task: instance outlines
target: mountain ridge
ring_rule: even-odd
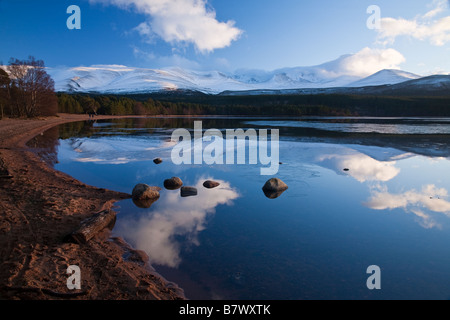
[[[380,70],[368,76],[355,75],[345,64],[346,55],[318,66],[285,68],[272,71],[241,69],[231,73],[216,71],[197,71],[174,67],[160,69],[138,68],[121,65],[98,65],[74,67],[45,68],[55,82],[55,91],[60,92],[81,93],[118,94],[170,93],[177,92],[199,92],[204,94],[225,95],[286,94],[328,94],[332,93],[349,94],[397,94],[404,95],[416,93],[438,95],[450,95],[450,76],[444,75],[434,75],[425,77],[398,69],[386,69]],[[6,65],[1,67],[7,70]]]
[[[183,69],[178,67],[162,69],[131,68],[126,66],[116,65],[96,65],[88,67],[62,68],[47,68],[48,72],[55,81],[55,89],[59,92],[95,92],[107,94],[112,93],[146,93],[164,91],[186,90],[197,91],[209,94],[218,94],[229,91],[279,90],[316,89],[338,88],[345,87],[350,88],[396,84],[421,78],[420,76],[407,72],[399,70],[386,69],[364,78],[345,74],[334,74],[318,67],[303,67],[279,69],[271,72],[256,70],[245,71],[241,70],[233,74],[228,74],[218,71],[194,71]]]

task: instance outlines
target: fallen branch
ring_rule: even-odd
[[[107,228],[112,230],[115,224],[116,220],[116,212],[109,210],[104,210],[83,221],[78,229],[67,237],[67,241],[73,241],[79,244],[85,244],[95,237],[98,233]]]

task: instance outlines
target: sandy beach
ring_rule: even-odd
[[[33,299],[37,300],[60,299],[111,300],[133,299],[144,300],[172,300],[184,298],[182,290],[155,273],[148,263],[148,258],[144,252],[132,250],[122,239],[111,239],[109,231],[105,231],[86,244],[65,243],[64,238],[79,227],[81,222],[95,213],[107,209],[113,208],[115,202],[129,198],[131,195],[88,186],[77,180],[48,166],[25,146],[28,141],[48,129],[59,124],[76,121],[88,120],[88,115],[74,115],[60,114],[56,117],[29,120],[13,119],[0,119],[0,299]],[[67,287],[67,269],[71,265],[78,265],[81,271],[81,290],[70,291]],[[112,117],[96,117],[107,119]]]

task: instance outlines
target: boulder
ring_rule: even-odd
[[[182,187],[181,190],[181,197],[185,197],[196,196],[198,195],[198,190],[196,188],[192,187]]]
[[[264,193],[268,199],[276,199],[288,189],[288,186],[281,180],[277,178],[273,178],[269,180],[268,180],[264,186],[263,189]]]
[[[156,198],[154,199],[140,200],[132,199],[134,204],[136,205],[136,207],[143,209],[148,209],[160,198]]]
[[[204,182],[203,186],[208,189],[212,189],[217,187],[220,186],[220,183],[215,181],[209,180]]]
[[[183,185],[183,183],[181,179],[177,177],[173,177],[170,179],[168,179],[164,181],[164,187],[169,190],[175,190],[180,189]]]
[[[133,190],[132,194],[132,198],[134,201],[138,201],[155,200],[159,199],[160,195],[159,191],[162,189],[158,187],[150,187],[149,185],[143,184],[137,184]]]
[[[160,158],[157,158],[152,161],[156,164],[160,164],[164,161]]]

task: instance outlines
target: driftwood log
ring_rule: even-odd
[[[83,221],[78,229],[68,236],[66,240],[72,242],[80,244],[85,244],[95,237],[98,233],[107,228],[111,230],[113,229],[116,221],[116,213],[111,210],[104,210]]]

